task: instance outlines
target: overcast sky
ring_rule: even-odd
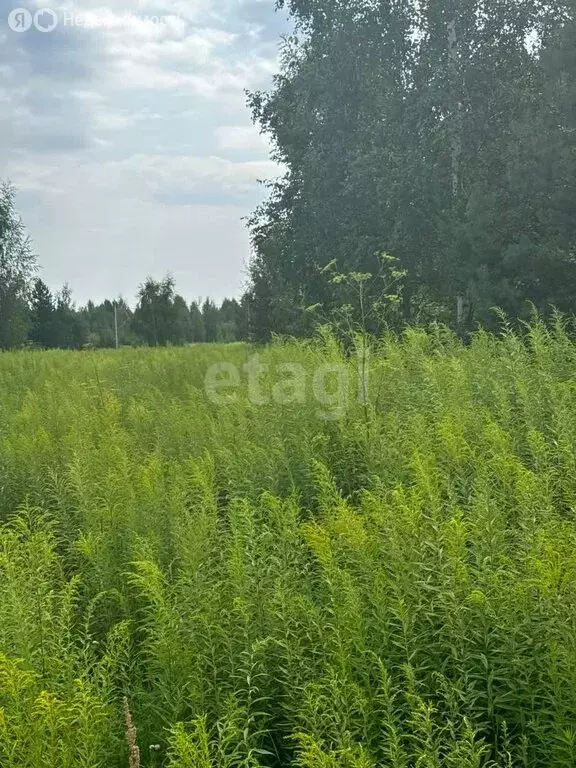
[[[251,123],[244,90],[268,87],[277,68],[278,42],[289,27],[285,16],[274,11],[274,0],[111,0],[108,7],[95,0],[0,0],[0,45],[0,177],[10,179],[19,190],[18,206],[41,261],[43,278],[54,290],[68,282],[78,303],[122,294],[132,302],[138,284],[148,275],[174,274],[178,290],[186,297],[240,295],[250,246],[243,219],[266,194],[256,180],[278,176],[266,142]],[[37,18],[41,27],[59,23],[51,32],[42,32],[33,25],[26,31],[12,31],[8,24],[9,12],[21,7],[33,12],[46,5],[57,13],[52,19],[46,14]],[[13,13],[11,23],[23,26]]]

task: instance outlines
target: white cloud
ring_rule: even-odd
[[[269,154],[270,150],[270,142],[267,136],[261,134],[257,126],[253,125],[249,126],[238,125],[226,126],[218,126],[215,132],[218,148],[222,150],[244,150],[252,152],[264,153]]]
[[[136,286],[149,272],[158,276],[167,271],[175,273],[180,289],[189,296],[213,294],[218,299],[241,288],[242,266],[249,254],[248,234],[242,221],[263,194],[256,180],[277,176],[279,169],[269,158],[269,144],[252,125],[245,104],[245,89],[266,87],[277,67],[276,49],[255,25],[240,17],[244,0],[115,0],[113,10],[94,0],[53,1],[48,5],[92,20],[106,18],[107,22],[89,28],[61,27],[52,34],[33,37],[11,34],[0,49],[0,103],[0,168],[21,190],[22,213],[37,245],[47,280],[54,287],[66,280],[71,283],[79,300],[124,292],[133,295]],[[165,16],[161,25],[138,18],[138,14]],[[258,3],[258,20],[266,13]]]
[[[241,193],[253,190],[258,180],[277,175],[279,169],[272,161],[266,160],[233,161],[219,156],[145,155],[135,154],[127,158],[105,161],[95,158],[81,163],[71,158],[67,159],[57,156],[46,158],[42,164],[27,162],[15,161],[7,167],[8,174],[14,183],[24,190],[42,191],[48,200],[65,193],[73,197],[82,196],[87,189],[101,193],[113,190],[112,199],[121,199],[125,196],[136,197],[144,201],[151,201],[166,188],[188,192],[193,189],[201,191],[203,185],[213,185],[225,192]]]

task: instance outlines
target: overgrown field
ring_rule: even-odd
[[[576,344],[559,323],[548,330],[537,322],[524,336],[480,334],[466,347],[442,329],[407,332],[403,338],[380,340],[369,357],[368,403],[363,401],[357,358],[346,357],[328,334],[309,344],[278,343],[258,353],[268,368],[256,383],[239,367],[255,353],[243,345],[109,352],[22,352],[0,356],[0,765],[4,768],[126,768],[138,765],[134,747],[129,756],[124,706],[127,699],[144,767],[196,768],[249,766],[317,768],[516,766],[575,766],[576,753]],[[206,390],[206,371],[216,363],[226,363],[219,375],[236,384],[210,397]],[[334,367],[333,380],[314,378],[327,362]],[[295,365],[305,379],[294,385]],[[283,388],[292,375],[292,395]]]

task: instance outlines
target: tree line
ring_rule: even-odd
[[[270,93],[253,93],[249,99],[255,121],[273,140],[275,158],[286,166],[285,176],[270,184],[268,200],[252,215],[251,230],[255,254],[251,267],[254,330],[257,337],[266,338],[273,332],[306,335],[319,317],[330,317],[344,305],[352,309],[356,322],[368,308],[370,327],[441,320],[466,332],[480,324],[490,327],[498,320],[492,308],[499,307],[512,318],[524,318],[534,305],[544,313],[552,306],[572,312],[576,291],[576,11],[574,0],[510,0],[487,4],[482,0],[428,0],[424,3],[364,0],[278,0],[294,18],[296,33],[283,44],[281,69]],[[333,269],[353,279],[326,279]]]
[[[66,285],[55,294],[37,275],[38,262],[23,224],[16,211],[14,186],[4,182],[0,187],[0,349],[19,348],[28,345],[49,348],[113,347],[117,345],[145,345],[156,346],[211,342],[232,342],[249,338],[248,316],[249,310],[246,300],[226,299],[219,306],[209,298],[189,303],[176,292],[174,280],[169,276],[159,281],[149,278],[139,287],[135,309],[122,298],[97,303],[90,301],[84,306],[75,307],[70,288]]]
[[[73,304],[67,285],[54,297],[41,279],[34,280],[29,311],[28,341],[42,347],[79,348],[86,347],[101,348],[130,345],[164,346],[197,343],[231,342],[248,339],[248,325],[243,304],[235,299],[225,299],[219,307],[212,299],[188,302],[175,291],[174,279],[169,276],[160,281],[148,278],[138,291],[136,308],[132,309],[124,299],[106,300],[98,304],[91,301],[77,309]]]

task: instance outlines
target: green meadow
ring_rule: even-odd
[[[243,344],[79,352],[17,352],[0,355],[0,765],[4,768],[257,768],[389,768],[575,766],[576,753],[576,343],[560,318],[550,327],[536,321],[522,333],[478,334],[466,345],[442,327],[380,338],[361,354],[347,353],[328,331],[309,342],[279,341],[261,350]]]

